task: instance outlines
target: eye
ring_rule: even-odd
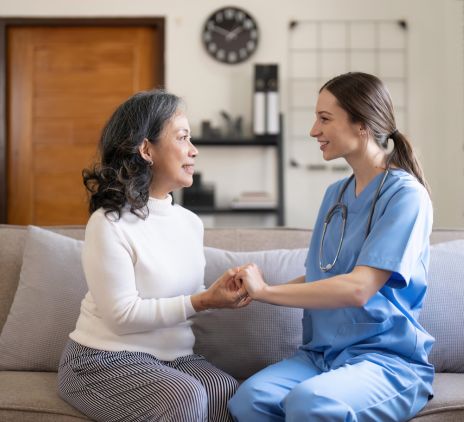
[[[185,136],[181,136],[179,139],[180,141],[185,142],[189,141],[192,138],[188,135],[183,135]]]
[[[327,117],[321,116],[320,117],[321,122],[325,123],[326,122],[329,120]]]

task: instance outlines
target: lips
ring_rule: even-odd
[[[320,145],[320,150],[323,151],[324,151],[327,146],[330,143],[327,141],[318,141]]]
[[[183,165],[182,167],[188,174],[193,175],[194,173],[194,165],[192,164],[186,164],[188,165]]]

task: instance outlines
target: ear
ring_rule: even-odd
[[[359,136],[363,139],[365,139],[366,138],[368,134],[368,130],[365,124],[361,123],[359,124],[358,125],[358,130]]]
[[[146,138],[145,137],[139,147],[139,152],[142,158],[149,163],[153,164],[153,155],[150,141]]]

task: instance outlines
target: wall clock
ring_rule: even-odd
[[[204,25],[202,35],[202,40],[208,54],[215,59],[226,64],[233,64],[240,63],[248,59],[257,49],[259,38],[259,32],[257,24],[254,18],[247,12],[242,9],[235,7],[224,7],[217,10],[208,17]]]

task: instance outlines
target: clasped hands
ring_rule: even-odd
[[[194,308],[198,311],[213,308],[241,308],[246,306],[254,299],[258,298],[259,292],[267,287],[260,270],[256,264],[247,264],[243,266],[229,269],[216,280],[207,290],[202,293],[202,300],[197,300],[192,297],[192,301]]]

